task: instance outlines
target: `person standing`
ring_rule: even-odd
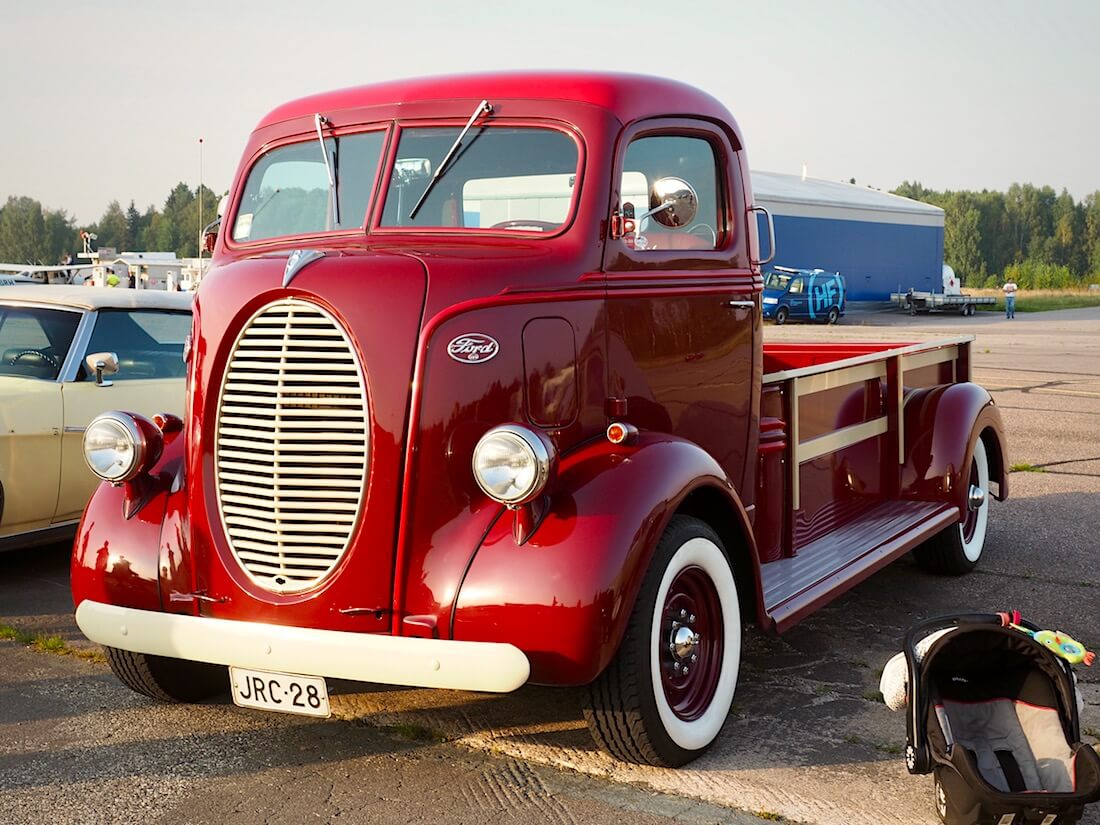
[[[1006,319],[1014,319],[1015,315],[1016,293],[1019,287],[1011,278],[1007,279],[1002,288],[1005,296],[1005,305]]]

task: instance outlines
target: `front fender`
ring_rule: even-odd
[[[176,484],[182,464],[184,439],[177,433],[165,434],[161,458],[149,471],[132,482],[118,486],[103,482],[95,490],[83,514],[74,542],[71,563],[71,587],[75,608],[86,599],[104,603],[147,610],[161,610],[160,575],[163,528],[168,501]]]
[[[905,434],[907,462],[902,472],[902,497],[911,499],[947,501],[959,507],[961,513],[965,512],[967,488],[966,479],[977,437],[983,437],[990,465],[990,478],[997,483],[996,498],[1004,501],[1008,495],[1008,468],[1006,442],[1001,415],[987,390],[975,384],[967,382],[913,391],[905,402]]]
[[[452,618],[451,638],[464,640],[510,642],[525,652],[531,664],[531,682],[571,686],[588,683],[608,664],[618,648],[655,547],[670,519],[695,493],[721,502],[718,508],[744,538],[751,553],[755,555],[748,518],[729,479],[712,457],[693,443],[667,435],[643,434],[634,445],[613,445],[602,438],[564,459],[553,487],[549,513],[528,541],[519,547],[513,537],[511,514],[499,518],[480,546],[461,585]],[[729,532],[729,525],[714,525],[719,533]]]

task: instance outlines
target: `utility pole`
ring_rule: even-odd
[[[199,264],[198,266],[200,274],[202,269],[203,245],[204,244],[203,231],[204,226],[203,221],[203,147],[204,141],[201,136],[198,141],[199,145],[199,164],[198,209],[198,228],[197,232],[198,242],[198,254]]]

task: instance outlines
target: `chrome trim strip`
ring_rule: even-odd
[[[62,383],[74,382],[85,352],[89,343],[95,324],[97,311],[91,310],[77,310],[82,312],[82,316],[79,322],[65,359],[59,372],[58,381]]]

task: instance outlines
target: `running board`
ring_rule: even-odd
[[[894,560],[944,529],[958,522],[958,510],[949,504],[893,500],[882,503],[847,525],[799,548],[796,556],[761,565],[761,578],[765,608],[777,632],[782,632]]]

